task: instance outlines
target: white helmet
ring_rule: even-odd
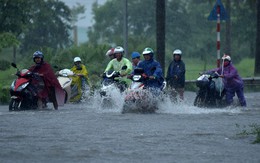
[[[114,50],[114,54],[119,53],[124,53],[124,50],[121,46],[117,46]]]
[[[79,57],[75,57],[74,60],[74,62],[81,62],[81,58]]]
[[[226,60],[231,61],[231,57],[228,55],[224,54],[222,58],[224,60]]]
[[[178,49],[177,49],[173,51],[173,56],[175,54],[182,55],[182,51]]]

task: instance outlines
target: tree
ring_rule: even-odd
[[[163,0],[157,0],[156,3],[156,33],[157,51],[157,58],[161,65],[163,69],[163,73],[164,72],[165,66],[165,1]]]
[[[256,2],[257,6],[256,4],[257,12],[257,18],[256,33],[256,44],[255,59],[255,73],[254,71],[255,76],[259,76],[260,74],[260,1],[258,1]]]
[[[41,49],[45,47],[59,48],[69,44],[70,43],[69,38],[70,21],[71,17],[69,8],[62,2],[55,0],[0,0],[0,19],[1,23],[0,32],[12,32],[21,43],[21,47],[24,52],[33,49]]]
[[[40,0],[33,4],[33,10],[31,10],[32,17],[28,23],[27,29],[24,33],[25,36],[23,40],[23,45],[22,47],[24,51],[31,49],[42,49],[46,47],[53,48],[53,49],[62,48],[70,44],[69,35],[69,31],[71,28],[70,24],[71,16],[70,9],[62,2],[57,1],[53,0]]]
[[[90,43],[105,43],[113,45],[117,44],[118,45],[122,45],[123,39],[123,12],[122,3],[120,3],[116,0],[107,1],[104,5],[98,6],[96,2],[93,6],[93,11],[95,23],[90,29],[88,33]],[[132,43],[138,45],[142,42],[147,42],[142,38],[148,37],[151,39],[155,39],[155,33],[156,29],[155,22],[155,3],[148,0],[132,0],[128,2],[128,27],[129,40],[128,42],[130,47]],[[130,42],[134,36],[136,38],[134,42]],[[146,46],[152,46],[151,44]],[[145,48],[143,46],[142,50]]]

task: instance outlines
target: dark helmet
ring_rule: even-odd
[[[41,58],[42,61],[44,57],[44,56],[42,52],[41,51],[37,51],[35,52],[34,52],[33,56],[33,60],[37,57]]]

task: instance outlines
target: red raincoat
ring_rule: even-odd
[[[45,89],[41,92],[40,92],[38,96],[42,99],[46,99],[52,93],[52,88],[54,88],[55,92],[55,96],[59,106],[64,104],[64,99],[65,95],[63,90],[60,85],[51,67],[47,62],[44,62],[39,65],[33,65],[29,70],[35,73],[40,73],[38,74],[42,75],[45,86]]]

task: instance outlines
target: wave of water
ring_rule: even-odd
[[[184,101],[172,102],[168,96],[166,95],[161,99],[163,100],[158,100],[158,108],[157,113],[176,114],[207,114],[226,113],[240,113],[244,111],[245,109],[241,107],[237,107],[215,108],[201,108],[193,106],[193,101],[195,97],[192,93],[188,93],[185,98],[186,98]],[[117,113],[121,113],[123,108],[124,102],[125,94],[120,92],[117,88],[108,93],[111,97],[111,105],[103,105],[103,100],[99,93],[99,91],[96,91],[92,97],[88,101],[88,107],[92,108],[94,110],[99,113],[107,113],[112,112]],[[82,104],[83,107],[86,107],[86,104]]]

